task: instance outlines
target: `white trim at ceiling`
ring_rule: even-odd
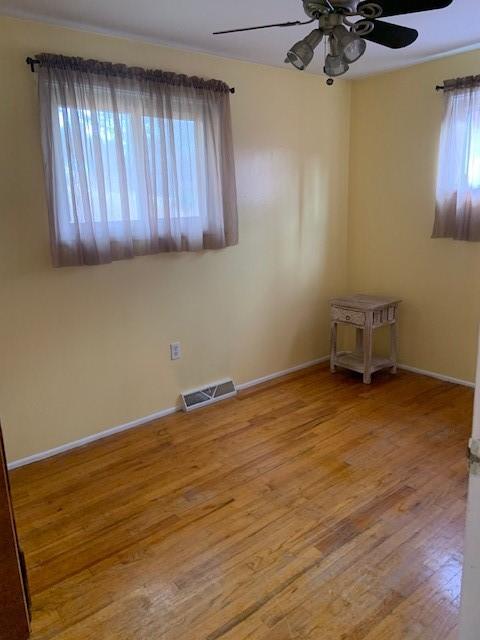
[[[42,23],[54,26],[114,37],[122,38],[154,45],[220,58],[231,60],[298,73],[294,68],[277,65],[270,65],[223,53],[213,52],[209,50],[176,43],[172,41],[135,34],[126,31],[96,26],[86,23],[36,14],[32,12],[10,8],[0,8],[0,16]],[[368,77],[389,73],[439,59],[473,51],[480,50],[480,42],[429,55],[401,65],[402,66],[387,67],[364,73],[360,71],[354,75],[341,81],[353,81]],[[322,77],[322,73],[316,73],[306,70],[302,73]]]
[[[360,71],[354,76],[350,78],[353,81],[377,75],[381,75],[391,73],[440,59],[450,57],[464,53],[480,50],[480,43],[478,42],[471,44],[456,48],[446,51],[419,58],[411,62],[407,62],[401,66],[389,67],[368,72],[363,73]]]
[[[126,39],[153,45],[161,46],[180,51],[190,52],[222,59],[233,60],[247,64],[251,64],[281,70],[299,73],[293,67],[269,65],[261,62],[256,62],[224,53],[212,52],[206,49],[197,48],[163,39],[157,38],[153,38],[115,29],[109,29],[85,23],[35,14],[31,12],[15,9],[5,9],[0,7],[0,16],[16,19],[34,22],[38,22],[52,26],[60,27],[101,35]]]

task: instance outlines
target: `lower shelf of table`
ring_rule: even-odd
[[[338,352],[334,360],[334,365],[340,367],[352,370],[360,373],[364,373],[364,363],[363,354],[359,354],[354,352]],[[373,356],[371,363],[371,373],[375,372],[385,368],[391,368],[396,364],[390,359],[377,356]]]

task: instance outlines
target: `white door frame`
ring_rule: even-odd
[[[469,488],[467,508],[466,531],[464,564],[462,584],[462,595],[459,640],[479,640],[480,636],[480,463],[473,462],[470,466]],[[470,442],[470,448],[471,454],[480,455],[480,340],[479,340],[473,422],[472,440]]]

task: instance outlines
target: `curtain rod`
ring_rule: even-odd
[[[40,65],[40,60],[31,57],[27,57],[25,61],[28,66],[29,64],[32,73],[36,72],[35,65]],[[233,86],[232,88],[228,88],[231,94],[235,94],[235,89]]]
[[[436,91],[443,91],[445,89],[444,85],[437,85],[435,88]]]

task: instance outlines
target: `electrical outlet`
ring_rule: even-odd
[[[171,360],[176,360],[181,358],[181,347],[180,342],[175,342],[170,344],[170,354]]]

